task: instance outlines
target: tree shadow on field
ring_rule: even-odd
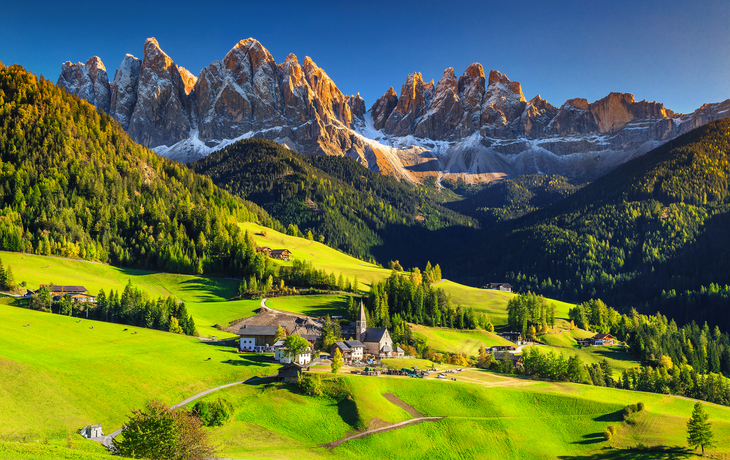
[[[594,421],[605,422],[619,422],[623,421],[623,418],[622,411],[616,411],[614,412],[602,415],[593,419]]]
[[[213,278],[197,277],[180,282],[182,291],[195,291],[201,295],[199,297],[210,300],[216,300],[227,299],[235,295],[235,291],[238,284],[236,280],[232,280],[221,278]]]
[[[693,455],[691,451],[681,447],[657,446],[650,448],[639,448],[617,449],[609,447],[604,447],[601,451],[591,454],[572,456],[567,455],[556,457],[562,460],[664,460],[690,458]]]
[[[229,359],[221,362],[223,363],[238,366],[261,367],[270,367],[271,362],[267,360],[268,357],[257,355],[250,356],[248,355],[239,355],[237,359]]]
[[[338,409],[338,413],[342,420],[350,426],[354,428],[356,427],[358,423],[357,408],[354,400],[345,398],[344,398],[337,403]]]
[[[573,444],[593,444],[605,441],[603,433],[593,433],[589,434],[583,435],[583,440],[574,442]]]

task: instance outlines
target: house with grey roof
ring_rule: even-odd
[[[330,349],[330,353],[333,357],[337,348],[339,350],[344,360],[348,362],[357,362],[362,360],[364,356],[365,345],[357,340],[347,340],[349,341],[335,342]]]

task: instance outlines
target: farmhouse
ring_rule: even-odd
[[[486,288],[499,290],[505,292],[512,292],[512,287],[513,286],[508,283],[490,283],[486,286]]]
[[[269,256],[271,251],[271,248],[267,247],[256,247],[255,249],[257,253],[263,253]]]
[[[84,302],[95,303],[95,296],[87,294],[87,290],[84,286],[66,285],[57,285],[51,284],[49,285],[41,285],[41,288],[45,286],[49,288],[53,301],[58,301],[65,297],[70,297],[70,299],[76,302]]]
[[[291,257],[291,252],[287,249],[274,249],[269,252],[270,257],[286,261],[289,261]]]
[[[363,343],[356,340],[354,341],[349,341],[335,342],[330,349],[330,353],[333,357],[337,348],[339,349],[344,360],[350,362],[363,360],[365,347]]]
[[[88,439],[103,437],[102,425],[98,424],[94,425],[89,425],[84,428],[81,432],[82,436]]]
[[[240,351],[251,351],[264,352],[269,351],[270,347],[274,344],[274,340],[276,335],[277,326],[253,326],[243,325],[238,332],[240,336]]]
[[[615,337],[609,334],[605,334],[599,333],[590,338],[578,340],[577,341],[578,344],[584,346],[595,346],[614,345]]]
[[[519,345],[523,344],[523,338],[521,333],[519,332],[514,332],[510,331],[512,332],[505,332],[496,334],[505,339],[515,343]]]
[[[274,358],[277,361],[283,364],[287,364],[293,362],[300,365],[305,365],[311,362],[312,347],[307,348],[307,350],[303,353],[296,355],[292,361],[292,356],[288,353],[288,349],[284,345],[284,340],[279,340],[274,343],[273,347],[275,355]]]

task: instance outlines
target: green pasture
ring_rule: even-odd
[[[343,318],[349,319],[347,310],[348,302],[348,295],[304,295],[302,296],[274,297],[267,299],[266,304],[269,308],[314,317],[322,317],[327,315],[334,316],[343,316]]]
[[[424,337],[431,348],[436,351],[455,353],[461,353],[467,356],[477,356],[481,346],[489,347],[499,345],[508,345],[513,344],[495,334],[481,330],[459,330],[455,329],[430,327],[419,325],[411,325],[413,332]]]
[[[158,398],[169,404],[174,404],[196,393],[215,386],[275,372],[276,366],[261,362],[259,355],[238,355],[233,348],[204,343],[195,338],[116,324],[91,321],[8,306],[0,305],[0,411],[0,437],[24,436],[36,440],[51,437],[65,437],[69,430],[74,432],[88,424],[101,423],[107,433],[119,428],[130,410],[142,406],[149,398]]]

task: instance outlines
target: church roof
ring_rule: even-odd
[[[385,334],[387,333],[387,329],[383,328],[368,328],[365,333],[365,338],[360,342],[380,342]]]

